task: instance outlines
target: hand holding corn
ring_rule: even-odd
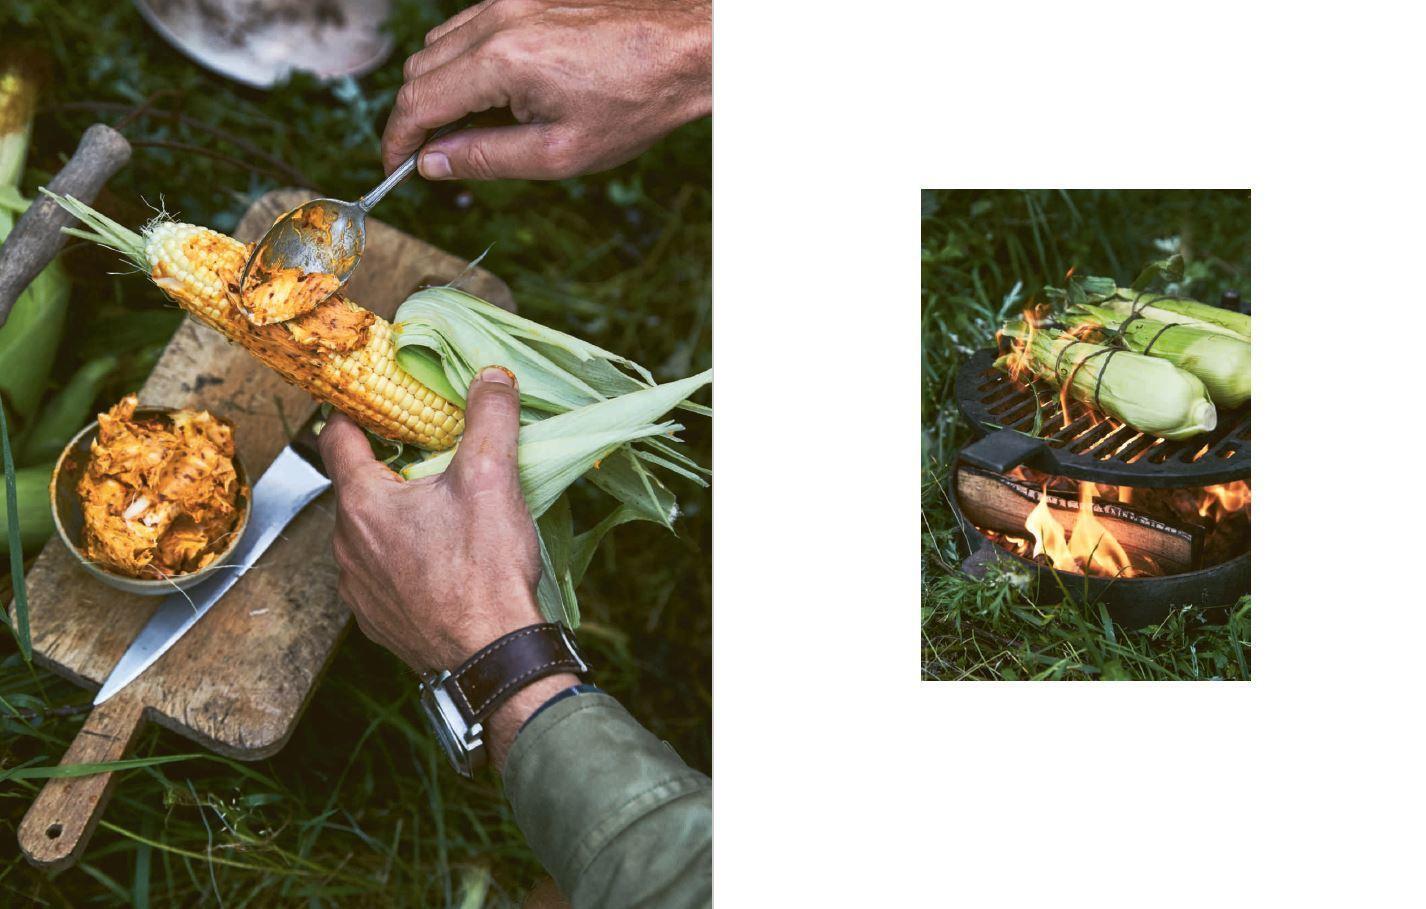
[[[337,414],[322,432],[318,442],[336,491],[337,516],[332,545],[339,571],[338,590],[364,634],[419,671],[454,669],[491,642],[509,632],[542,621],[536,593],[542,565],[535,526],[522,493],[517,467],[520,403],[512,375],[496,366],[480,372],[469,388],[469,430],[448,471],[405,483],[374,457],[368,440],[353,422]],[[526,715],[555,692],[578,682],[573,675],[557,675],[532,684],[499,710],[488,725],[492,754],[498,766]]]

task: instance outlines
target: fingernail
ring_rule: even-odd
[[[513,372],[501,366],[489,366],[482,370],[479,377],[482,382],[492,382],[514,387],[515,382],[515,376]]]
[[[428,179],[445,179],[451,177],[451,169],[449,161],[445,154],[438,152],[429,152],[421,157],[419,164],[422,176]]]

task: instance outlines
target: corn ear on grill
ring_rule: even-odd
[[[296,385],[351,416],[361,426],[378,435],[430,451],[452,448],[464,429],[463,410],[426,387],[397,364],[392,324],[338,294],[296,319],[267,325],[253,325],[238,307],[238,281],[251,247],[207,228],[157,219],[136,234],[71,197],[51,197],[93,231],[66,229],[70,233],[116,249],[144,268],[158,286],[184,309]]]

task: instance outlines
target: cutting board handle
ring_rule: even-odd
[[[36,866],[61,870],[73,864],[82,853],[113,790],[115,775],[111,771],[84,776],[49,779],[23,819],[18,831],[19,844],[27,859]],[[116,761],[124,757],[143,723],[143,702],[121,691],[103,704],[94,708],[61,761],[60,766]]]

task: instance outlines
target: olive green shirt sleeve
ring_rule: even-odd
[[[504,786],[518,824],[537,857],[575,907],[699,907],[711,904],[712,803],[710,778],[688,767],[670,747],[647,731],[615,699],[601,692],[588,692],[558,701],[535,715],[517,735],[504,768]]]

